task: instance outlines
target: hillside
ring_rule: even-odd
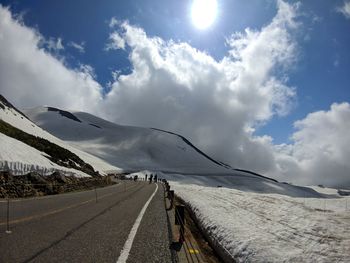
[[[35,161],[40,164],[40,159],[44,158],[54,163],[58,166],[74,169],[93,176],[98,175],[91,166],[83,161],[75,154],[66,149],[59,146],[47,140],[27,133],[10,125],[2,120],[0,120],[0,130],[2,151],[0,154],[3,159],[9,161],[9,155],[11,151],[13,156],[17,154],[17,160],[13,157],[13,161],[17,162],[20,154],[32,159],[35,165]],[[35,157],[33,157],[39,153],[36,152],[41,152],[41,154]],[[9,136],[15,140],[10,140]],[[24,172],[23,170],[18,172]],[[7,142],[9,145],[6,146]]]
[[[54,170],[59,170],[67,172],[69,174],[81,175],[93,174],[94,170],[103,174],[107,170],[118,170],[118,168],[107,163],[101,159],[77,149],[71,146],[37,126],[32,122],[20,111],[3,97],[0,95],[1,144],[0,166],[2,170],[10,169],[14,174],[22,174],[33,170],[42,172],[44,174],[50,173]],[[72,172],[72,168],[76,168]]]
[[[232,168],[208,155],[195,146],[186,138],[178,134],[153,128],[147,128],[119,125],[102,119],[84,112],[71,112],[51,107],[38,107],[21,112],[2,97],[0,103],[0,118],[4,127],[10,127],[17,131],[8,133],[4,129],[1,144],[4,149],[1,155],[1,169],[9,169],[18,174],[34,170],[41,170],[44,174],[56,169],[53,165],[66,169],[76,168],[80,173],[88,166],[101,173],[150,171],[161,173],[166,179],[208,186],[221,186],[245,191],[265,193],[277,193],[291,196],[310,197],[318,197],[322,195],[311,189],[278,182],[273,179],[249,171]],[[10,147],[11,143],[17,147],[15,151]],[[43,166],[37,165],[45,162],[50,162]],[[23,141],[12,141],[17,138]],[[51,145],[49,151],[46,145]],[[35,142],[29,142],[34,138]],[[34,160],[31,156],[37,156]]]
[[[182,136],[169,132],[156,129],[117,125],[87,113],[81,112],[70,112],[50,107],[39,107],[24,111],[27,116],[39,126],[61,139],[79,149],[102,158],[111,164],[120,167],[125,170],[129,170],[134,171],[142,169],[169,172],[194,173],[226,173],[231,170],[228,166],[218,162],[201,151]]]
[[[171,132],[150,128],[146,128],[118,125],[84,112],[70,112],[50,107],[39,107],[29,110],[23,112],[39,126],[53,134],[74,147],[99,157],[111,164],[128,171],[139,171],[146,170],[159,173],[164,178],[186,183],[209,186],[220,186],[253,192],[282,194],[291,196],[310,197],[321,197],[319,193],[309,188],[280,183],[273,179],[248,171],[231,168],[204,153],[183,136]]]

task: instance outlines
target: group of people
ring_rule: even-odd
[[[162,180],[158,178],[157,174],[150,174],[148,181],[149,179],[149,183],[152,183],[152,181],[155,183],[159,182]],[[147,181],[148,175],[147,173],[145,176],[145,181]]]
[[[153,183],[162,182],[163,182],[163,179],[158,178],[158,175],[156,174],[150,174],[148,177],[148,174],[145,174],[144,180],[147,181],[148,179],[149,183],[155,182]],[[138,176],[139,175],[135,175],[131,178],[133,181],[137,181],[139,179]]]

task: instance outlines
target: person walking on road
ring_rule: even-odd
[[[147,179],[148,175],[146,173],[145,177],[145,181],[147,181]]]
[[[157,183],[157,174],[155,174],[154,178],[154,182]]]
[[[149,183],[152,183],[153,175],[151,174],[149,179]]]

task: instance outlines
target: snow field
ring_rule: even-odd
[[[350,208],[346,207],[346,203],[350,203],[350,197],[329,199],[321,198],[297,198],[275,194],[266,194],[246,192],[233,189],[209,187],[194,185],[187,185],[176,182],[170,183],[176,192],[191,208],[208,234],[212,237],[223,247],[239,262],[347,262],[350,257]],[[326,210],[322,210],[325,205]]]
[[[125,170],[157,170],[186,173],[192,172],[197,173],[207,173],[210,171],[216,173],[226,173],[231,171],[208,159],[187,143],[179,136],[162,131],[149,128],[119,125],[102,119],[87,113],[81,112],[71,112],[79,121],[63,116],[58,111],[51,111],[44,107],[37,107],[37,108],[25,110],[25,114],[39,126],[74,147],[98,157],[113,165],[117,166]]]

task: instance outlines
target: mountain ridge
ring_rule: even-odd
[[[25,112],[36,124],[63,140],[69,142],[75,146],[100,157],[105,157],[111,164],[116,165],[126,170],[138,170],[143,168],[153,170],[166,170],[176,172],[185,172],[194,167],[197,172],[207,172],[205,168],[209,168],[213,172],[226,173],[233,168],[216,160],[205,153],[191,143],[188,139],[181,135],[155,128],[149,128],[119,125],[97,117],[88,113],[69,111],[58,109],[53,110],[48,107],[38,107],[31,109],[27,109]],[[129,159],[124,158],[123,155],[128,157]],[[138,160],[135,162],[130,159]]]
[[[27,133],[49,141],[72,152],[95,169],[105,174],[109,171],[116,173],[127,172],[158,173],[160,177],[181,182],[185,184],[195,184],[215,187],[220,186],[258,193],[271,193],[302,197],[316,197],[321,195],[311,188],[295,186],[277,181],[250,171],[226,166],[203,152],[183,136],[175,133],[152,128],[119,125],[84,112],[72,112],[61,110],[56,108],[40,107],[24,110],[26,118],[13,107],[0,101],[0,119],[10,125]],[[0,153],[0,170],[13,171],[18,175],[33,171],[39,172],[45,175],[52,173],[58,169],[69,175],[82,176],[88,176],[80,171],[59,166],[51,162],[46,154],[0,132],[0,143],[2,151]]]

